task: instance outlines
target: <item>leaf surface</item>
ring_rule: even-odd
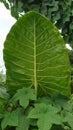
[[[60,34],[59,34],[58,30],[48,19],[41,15],[35,12],[30,12],[28,13],[27,13],[19,19],[16,23],[11,29],[6,39],[4,46],[4,58],[5,62],[6,70],[7,77],[6,82],[8,89],[10,92],[14,92],[18,89],[22,87],[25,87],[34,86],[36,95],[42,93],[61,93],[68,96],[69,94],[70,96],[70,67],[69,60],[67,52],[64,41]]]
[[[37,123],[39,130],[50,130],[53,124],[59,124],[57,125],[61,124],[61,118],[58,113],[60,111],[58,109],[50,105],[47,105],[43,103],[39,103],[41,104],[37,104],[36,103],[35,108],[33,108],[29,114],[28,118],[29,116],[29,118],[38,119]]]
[[[17,92],[14,96],[12,100],[14,101],[12,102],[14,102],[19,100],[21,107],[22,105],[25,109],[29,104],[29,101],[32,100],[36,100],[35,93],[34,95],[34,90],[30,88],[24,88],[26,87],[23,88],[18,90]]]
[[[7,113],[1,123],[2,130],[3,130],[8,126],[18,126],[18,111],[16,110],[10,113]]]
[[[24,115],[20,117],[19,123],[17,127],[16,126],[16,130],[25,130],[23,129],[28,130],[29,126],[29,119],[27,119]]]
[[[30,118],[29,120],[26,115],[24,113],[23,109],[19,109],[18,118],[18,127],[17,125],[16,130],[25,130],[23,129],[28,130],[30,122]]]
[[[73,113],[71,113],[67,111],[64,113],[63,122],[67,122],[73,130]]]

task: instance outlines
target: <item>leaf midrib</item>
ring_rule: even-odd
[[[36,63],[36,32],[35,19],[34,20],[34,82],[35,92],[36,98],[37,96],[37,77],[36,70],[37,72]]]

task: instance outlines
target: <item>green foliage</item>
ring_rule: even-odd
[[[23,12],[33,11],[33,10],[41,13],[42,14],[43,14],[53,22],[55,23],[56,21],[56,26],[60,29],[62,30],[62,34],[66,42],[71,43],[72,45],[73,41],[73,19],[72,21],[73,17],[73,1],[71,0],[63,0],[65,1],[59,0],[8,0],[10,1],[4,0],[0,0],[0,1],[4,3],[4,5],[8,8],[10,7],[11,12],[12,16],[18,19],[20,14]]]
[[[2,89],[1,87],[0,91],[0,130],[73,130],[73,94],[70,98],[65,96],[70,94],[70,68],[69,61],[67,53],[63,39],[60,35],[56,27],[49,21],[44,17],[37,13],[33,12],[30,12],[26,14],[26,15],[19,19],[17,23],[13,26],[6,39],[4,47],[4,56],[6,68],[6,79],[6,85],[8,85],[8,88],[11,93],[7,94],[6,88]],[[53,11],[58,9],[54,8],[53,7]],[[36,4],[40,3],[36,0]],[[14,95],[12,96],[13,92],[14,90]],[[51,93],[55,93],[57,95],[55,95]],[[55,6],[57,6],[57,1]],[[29,3],[32,1],[28,1]],[[61,93],[62,95],[58,94]],[[36,95],[37,99],[36,101]],[[59,18],[59,13],[58,16]],[[37,94],[39,95],[38,97]],[[1,109],[2,106],[2,111]]]
[[[8,126],[18,126],[18,111],[16,109],[14,112],[13,110],[10,114],[10,112],[5,114],[4,116],[4,120],[3,118],[1,125],[2,129],[3,130]]]
[[[26,118],[28,117],[23,114],[25,113],[22,113],[22,110],[19,118],[18,127],[17,125],[16,130],[25,130],[23,129],[28,130],[29,129],[30,121],[30,119]]]
[[[6,90],[5,85],[5,79],[6,79],[4,74],[2,73],[4,72],[0,72],[0,112],[3,113],[4,113],[6,103],[9,97],[9,96]],[[0,116],[1,116],[1,115],[0,114]]]
[[[0,3],[1,1],[8,10],[9,8],[9,4],[7,0],[0,0]]]
[[[70,99],[64,96],[60,95],[47,96],[39,97],[36,101],[35,99],[30,100],[29,97],[29,95],[28,93],[33,93],[33,89],[29,89],[24,87],[24,88],[20,89],[22,95],[21,99],[20,99],[21,101],[23,96],[24,103],[25,102],[27,102],[25,96],[23,92],[23,90],[26,91],[27,89],[27,93],[26,94],[28,99],[29,99],[29,103],[27,107],[26,105],[26,108],[19,103],[21,102],[15,101],[17,103],[14,103],[14,96],[19,92],[17,91],[15,95],[7,101],[7,105],[6,110],[8,110],[8,108],[7,108],[10,102],[10,107],[12,103],[12,107],[11,111],[5,111],[3,116],[0,117],[2,118],[1,125],[1,130],[11,130],[12,127],[12,130],[30,130],[66,130],[72,130],[73,128],[73,94]],[[19,99],[19,95],[16,96],[18,96],[17,98]]]
[[[9,95],[4,88],[2,88],[4,89],[0,88],[0,112],[3,113],[4,113],[5,108],[7,100],[8,100],[9,96]]]
[[[30,112],[29,117],[28,115],[29,118],[38,119],[37,123],[38,127],[39,130],[50,130],[50,128],[51,128],[53,124],[61,124],[61,119],[59,115],[58,116],[59,109],[58,109],[51,105],[48,105],[44,103],[39,103],[35,105],[35,106]]]
[[[68,52],[70,61],[71,67],[71,91],[73,94],[73,50],[69,51]]]
[[[19,100],[21,106],[25,108],[29,105],[29,100],[36,100],[35,93],[34,95],[34,90],[30,88],[22,88],[24,89],[19,89],[16,94],[15,94],[13,98],[14,102]],[[25,100],[24,101],[24,99],[25,99]]]
[[[41,94],[45,94],[60,93],[64,94],[68,96],[70,95],[70,66],[67,51],[63,39],[59,33],[56,27],[47,19],[41,15],[35,12],[30,12],[26,14],[21,18],[17,21],[17,22],[11,29],[6,39],[4,46],[4,55],[5,65],[7,70],[6,75],[7,75],[6,84],[8,88],[8,92],[9,90],[11,93],[16,91],[18,88],[25,87],[30,87],[35,88],[35,94],[40,96]],[[23,27],[24,25],[24,29]]]
[[[5,74],[3,74],[2,70],[0,73],[0,87],[4,87],[5,89],[5,84],[6,78]]]
[[[0,98],[5,99],[9,98],[8,97],[8,94],[7,94],[5,89],[4,88],[0,88]]]
[[[11,15],[17,19],[18,19],[19,15],[19,13],[23,11],[22,6],[23,8],[23,3],[20,1],[19,0],[17,5],[16,6],[16,1],[14,1],[14,5],[11,4]]]

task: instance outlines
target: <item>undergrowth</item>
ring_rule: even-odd
[[[1,99],[3,104],[2,105],[3,109],[0,109],[0,114],[1,126],[1,130],[73,130],[73,94],[70,99],[66,97],[58,94],[59,95],[47,96],[42,96],[36,99],[34,92],[34,89],[30,88],[25,88],[24,86],[24,88],[17,90],[17,91],[14,95],[14,96],[10,98],[10,97],[7,93],[8,99],[4,98],[4,93],[6,92],[2,92]]]

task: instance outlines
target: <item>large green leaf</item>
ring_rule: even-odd
[[[58,30],[48,19],[41,15],[35,12],[30,12],[21,17],[11,29],[6,39],[4,46],[4,57],[6,69],[7,78],[6,83],[9,91],[12,92],[18,89],[18,88],[25,87],[34,86],[36,95],[41,92],[42,93],[49,93],[51,94],[52,92],[56,93],[61,92],[62,94],[69,95],[70,93],[70,68],[68,56],[64,41],[63,40],[63,39],[59,33]]]

